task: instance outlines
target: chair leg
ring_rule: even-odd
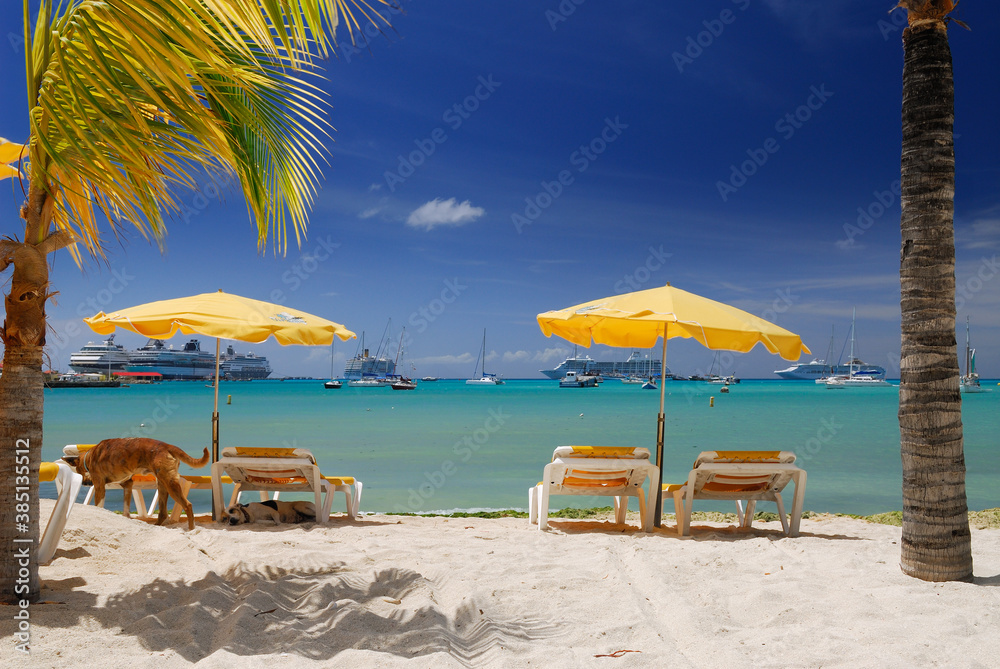
[[[529,524],[535,524],[538,520],[537,500],[538,494],[538,487],[537,485],[530,488],[528,492],[529,496],[528,506]]]
[[[89,505],[94,496],[94,486],[89,486],[83,502],[84,505]]]
[[[625,522],[628,503],[628,496],[616,496],[612,499],[614,500],[615,520],[616,524],[624,524]]]
[[[539,530],[544,530],[548,529],[547,521],[548,517],[549,493],[549,489],[547,485],[543,484],[538,496],[538,512],[537,516],[538,520],[538,526]]]
[[[743,519],[742,527],[747,529],[751,528],[755,512],[756,500],[747,500],[747,504]]]
[[[744,511],[743,504],[742,500],[734,500],[737,508],[738,526],[742,527],[744,522]]]
[[[648,532],[652,531],[652,527],[647,521],[647,506],[645,493],[640,487],[638,490],[639,509],[640,515],[640,524],[641,528],[644,532]]]
[[[777,492],[775,492],[775,500],[780,521],[781,521],[783,531],[787,536],[789,533],[789,527],[781,495]]]
[[[684,497],[684,488],[674,490],[673,495],[677,528],[678,534],[682,536],[689,534],[690,526],[690,511],[687,507]]]
[[[135,503],[138,514],[143,519],[147,518],[146,508],[142,491],[134,487],[132,489],[132,498]]]

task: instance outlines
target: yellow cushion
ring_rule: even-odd
[[[237,454],[242,457],[296,457],[295,449],[286,447],[235,447]]]
[[[46,482],[54,481],[56,478],[59,471],[59,467],[56,463],[42,462],[39,467],[39,481]]]
[[[354,485],[355,481],[354,477],[341,477],[323,476],[322,478],[326,480],[335,485]]]

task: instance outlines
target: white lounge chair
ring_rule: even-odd
[[[740,527],[751,528],[756,501],[773,501],[776,505],[783,529],[788,536],[797,536],[803,507],[806,478],[806,472],[795,465],[795,454],[787,451],[707,451],[699,454],[685,484],[663,484],[663,500],[669,495],[673,498],[677,521],[678,533],[685,536],[690,533],[691,506],[694,500],[730,500],[736,502]],[[789,520],[786,517],[781,491],[793,480],[796,488]],[[746,510],[741,504],[746,501]]]
[[[39,480],[43,482],[54,481],[57,489],[57,500],[44,531],[41,536],[37,556],[39,564],[45,564],[52,559],[83,481],[82,476],[75,472],[70,466],[63,462],[42,462],[39,467]]]
[[[551,495],[614,496],[615,518],[617,523],[625,523],[629,497],[636,497],[639,501],[642,530],[652,532],[654,504],[646,502],[656,500],[647,496],[642,487],[647,480],[651,496],[658,481],[658,467],[649,461],[649,449],[634,447],[573,446],[563,446],[555,449],[551,463],[545,466],[542,482],[529,489],[529,522],[538,524],[540,530],[547,529],[549,499]]]
[[[347,514],[352,519],[357,516],[362,491],[362,483],[353,477],[335,477],[322,475],[312,453],[306,449],[292,448],[225,447],[222,451],[218,462],[212,465],[212,483],[216,517],[221,518],[224,512],[222,492],[222,477],[227,474],[235,484],[229,505],[237,503],[243,491],[260,491],[262,501],[267,499],[266,492],[273,492],[275,500],[281,492],[309,492],[314,494],[319,523],[325,523],[330,515],[335,491],[345,493]]]

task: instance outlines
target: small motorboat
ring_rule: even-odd
[[[341,388],[343,384],[342,381],[332,379],[324,383],[324,388],[329,389],[337,389]]]

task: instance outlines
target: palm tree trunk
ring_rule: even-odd
[[[5,298],[6,315],[1,335],[5,346],[3,375],[0,379],[0,602],[37,601],[40,590],[36,552],[40,535],[39,521],[38,474],[42,448],[44,391],[42,369],[45,338],[45,303],[48,296],[48,267],[46,259],[46,243],[21,243],[5,240],[0,245],[0,270],[13,265],[10,292]],[[41,188],[32,186],[24,213],[27,217],[26,240],[35,242],[49,226],[41,223],[50,215],[47,196]],[[27,474],[24,473],[24,451],[27,451]],[[23,558],[27,547],[28,559]]]
[[[899,420],[901,435],[903,514],[901,566],[904,573],[928,581],[969,580],[972,576],[971,536],[968,524],[958,363],[955,332],[954,165],[953,135],[954,95],[949,44],[944,19],[915,21],[911,8],[910,25],[903,33],[904,53],[902,121],[901,310],[901,366]]]

